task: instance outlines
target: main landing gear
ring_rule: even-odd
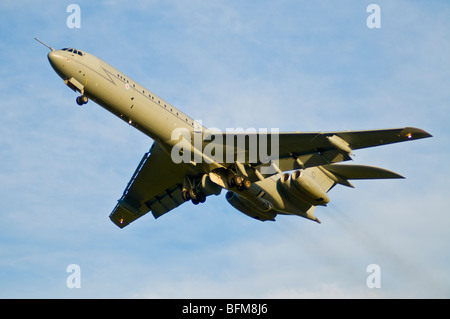
[[[249,189],[251,186],[251,180],[246,177],[239,175],[235,175],[229,179],[228,183],[230,187],[236,187],[239,191],[243,191]]]
[[[200,177],[198,176],[185,176],[185,178],[181,194],[184,201],[191,201],[195,205],[206,202],[206,197],[212,194],[218,195],[222,188],[231,189],[236,189],[239,191],[249,190],[252,184],[250,179],[246,176],[241,175],[231,171],[219,170],[219,172],[213,173],[213,180],[207,173]]]
[[[206,200],[206,194],[202,191],[198,189],[191,188],[191,189],[182,191],[182,196],[185,201],[187,201],[191,200],[193,202],[192,203],[196,205],[200,203],[204,203]]]
[[[84,95],[82,95],[76,98],[76,103],[80,106],[84,105],[84,104],[88,103],[88,97]]]

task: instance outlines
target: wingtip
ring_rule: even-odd
[[[123,218],[120,218],[116,216],[112,216],[112,213],[109,217],[110,219],[113,223],[114,224],[121,229],[122,229],[128,225],[130,223],[125,222]]]
[[[401,131],[400,135],[405,137],[410,140],[433,137],[432,136],[432,135],[426,131],[425,130],[413,127],[406,127]]]

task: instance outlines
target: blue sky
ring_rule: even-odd
[[[447,202],[449,169],[445,162],[449,155],[448,110],[450,99],[450,35],[450,5],[445,1],[328,1],[137,1],[110,1],[75,1],[81,8],[81,29],[69,29],[66,24],[68,1],[2,1],[0,5],[0,89],[2,117],[0,148],[0,218],[0,297],[5,298],[440,298],[450,298],[449,214]],[[225,200],[225,192],[196,207],[188,203],[156,220],[149,214],[121,231],[107,219],[145,151],[153,141],[92,102],[80,109],[75,103],[76,94],[66,87],[47,62],[47,49],[32,39],[38,37],[55,48],[75,47],[98,56],[210,128],[278,128],[282,131],[320,131],[369,129],[414,126],[428,130],[434,138],[355,152],[354,163],[384,167],[406,176],[406,180],[378,181],[355,181],[355,190],[337,186],[330,193],[331,204],[316,210],[321,225],[299,218],[279,216],[274,224],[257,222],[233,209]],[[373,2],[381,7],[381,29],[368,29],[366,7]],[[81,270],[81,288],[68,289],[66,266],[77,263]],[[381,268],[381,288],[368,289],[366,267],[375,263]]]

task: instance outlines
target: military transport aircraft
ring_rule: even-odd
[[[121,197],[110,215],[110,219],[121,229],[150,211],[157,218],[187,201],[197,204],[205,201],[207,196],[220,194],[222,189],[227,189],[226,199],[236,210],[261,221],[274,220],[277,215],[297,215],[320,223],[314,213],[316,206],[326,206],[329,201],[328,191],[337,184],[353,187],[350,180],[400,178],[404,177],[385,169],[370,166],[336,163],[351,160],[352,150],[430,137],[429,133],[417,128],[410,127],[376,130],[305,133],[301,132],[255,131],[250,130],[243,132],[210,130],[181,111],[94,55],[72,48],[56,50],[37,39],[35,39],[49,48],[48,59],[54,70],[72,90],[81,93],[75,100],[79,106],[92,100],[154,140],[150,150],[144,155]]]

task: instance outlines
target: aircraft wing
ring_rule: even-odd
[[[419,129],[407,127],[394,129],[355,131],[299,133],[278,133],[278,151],[276,155],[271,154],[271,137],[269,132],[266,136],[266,145],[260,147],[267,147],[266,153],[269,160],[278,160],[277,166],[283,171],[325,165],[343,161],[350,160],[351,150],[431,137],[429,133]],[[121,198],[109,218],[118,226],[122,228],[150,211],[157,218],[185,202],[181,195],[186,175],[198,174],[198,170],[194,166],[175,164],[168,153],[155,141],[149,152],[145,154],[127,186]],[[249,159],[249,142],[243,149],[234,148],[235,154],[246,153],[246,159]],[[259,161],[255,163],[245,160],[240,164],[258,166],[265,162]],[[256,134],[258,141],[262,138],[260,133],[242,133],[252,138]],[[208,168],[201,174],[214,170],[214,165]],[[238,136],[240,133],[229,133]],[[227,166],[231,164],[218,163]],[[224,137],[227,133],[220,133]],[[259,155],[261,150],[257,149]]]
[[[298,152],[303,153],[309,150],[321,150],[325,151],[331,148],[337,148],[326,139],[335,135],[345,141],[352,150],[400,142],[428,137],[432,136],[423,130],[417,128],[407,127],[405,128],[386,129],[376,130],[348,131],[328,132],[324,133],[320,132],[314,133],[280,133],[280,153],[285,153],[289,151],[289,149],[296,149]]]
[[[299,158],[304,167],[309,167],[329,164],[349,160],[351,159],[346,150],[341,149],[341,146],[333,144],[332,138],[336,137],[347,144],[350,151],[360,149],[413,140],[430,137],[430,134],[420,129],[411,127],[401,128],[375,130],[347,131],[320,133],[285,133],[280,135],[280,159],[288,159],[293,156]]]
[[[174,164],[170,157],[156,141],[148,153],[145,154],[127,186],[121,198],[111,214],[110,218],[118,227],[122,228],[151,210],[156,219],[160,216],[185,202],[182,197],[181,193],[185,176],[188,172],[185,166]]]
[[[278,153],[273,156],[271,150],[272,144],[271,133],[266,136],[267,143],[259,143],[262,134],[258,133],[224,133],[237,135],[241,134],[251,136],[254,134],[258,135],[258,153],[261,154],[260,145],[267,145],[267,150],[263,150],[268,156],[266,160],[280,160],[277,164],[282,171],[330,164],[350,160],[351,150],[359,149],[424,138],[432,136],[430,134],[420,129],[411,127],[375,130],[349,131],[323,132],[312,132],[272,133],[273,134],[278,134]],[[245,153],[245,160],[242,164],[249,164],[249,147],[246,143],[244,149],[236,149],[235,153]],[[260,165],[264,162],[260,160],[255,163],[251,163],[254,167]]]

